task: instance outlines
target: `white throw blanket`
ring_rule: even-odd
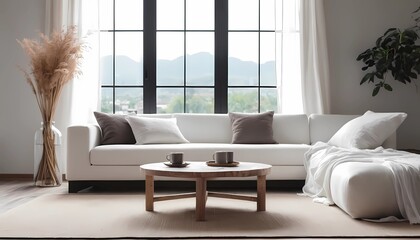
[[[307,172],[306,182],[303,188],[304,195],[315,198],[314,201],[330,205],[334,204],[331,196],[330,183],[332,172],[337,165],[347,162],[371,162],[380,163],[389,168],[395,177],[393,181],[398,205],[402,216],[410,221],[411,224],[420,224],[420,155],[379,147],[372,150],[348,149],[332,146],[322,142],[318,142],[309,149],[305,154],[305,160],[304,165]]]

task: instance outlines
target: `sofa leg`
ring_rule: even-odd
[[[79,192],[79,191],[84,189],[90,187],[90,184],[88,182],[82,181],[69,181],[68,184],[68,193],[75,193]]]

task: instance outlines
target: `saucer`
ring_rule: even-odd
[[[169,162],[164,162],[165,165],[169,167],[175,167],[180,168],[188,166],[190,163],[186,162],[184,162],[181,164],[173,164]]]
[[[213,160],[209,161],[208,161],[205,163],[209,166],[220,167],[235,167],[239,165],[239,162],[234,161],[231,163],[217,163]]]

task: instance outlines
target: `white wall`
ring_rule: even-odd
[[[342,114],[363,114],[366,110],[381,111],[402,111],[407,113],[408,117],[398,131],[398,148],[413,148],[420,149],[420,127],[416,124],[420,123],[420,87],[417,92],[414,84],[406,85],[398,83],[393,80],[389,80],[394,89],[392,92],[382,91],[375,97],[371,97],[372,85],[358,85],[363,75],[361,62],[356,61],[358,54],[373,46],[376,40],[390,27],[399,27],[404,28],[410,26],[414,23],[410,14],[420,6],[420,0],[325,0],[325,6],[328,44],[329,49],[331,84],[332,112]]]
[[[36,129],[40,127],[41,118],[36,101],[22,73],[18,70],[18,65],[28,69],[28,60],[22,49],[15,39],[32,38],[37,38],[39,32],[44,30],[45,0],[0,0],[0,80],[1,84],[0,91],[0,174],[32,174],[33,170],[33,140]]]
[[[415,148],[420,149],[420,128],[416,126],[420,119],[420,90],[416,92],[414,85],[393,84],[394,92],[382,92],[376,97],[371,97],[372,88],[368,86],[360,86],[359,82],[364,73],[360,69],[362,64],[355,60],[358,54],[372,45],[377,38],[389,27],[405,27],[413,23],[409,14],[420,5],[420,1],[416,0],[325,0],[325,4],[331,76],[332,113],[353,114],[361,114],[370,109],[374,111],[403,111],[408,113],[408,117],[400,129],[398,139],[400,148]],[[45,0],[0,0],[0,7],[0,111],[0,174],[31,174],[33,170],[33,141],[34,133],[40,125],[41,119],[35,99],[17,66],[28,67],[28,60],[15,39],[36,38],[39,31],[43,31],[45,7]]]

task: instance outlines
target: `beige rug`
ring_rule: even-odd
[[[330,207],[314,203],[308,198],[298,196],[294,193],[267,193],[267,212],[256,212],[256,203],[229,199],[208,198],[206,216],[207,220],[203,222],[195,222],[194,198],[168,201],[155,203],[155,212],[145,212],[144,207],[144,194],[81,194],[59,194],[42,196],[25,204],[0,215],[0,238],[10,237],[19,238],[35,237],[40,238],[170,238],[263,238],[276,237],[280,238],[295,237],[406,237],[420,236],[420,225],[411,225],[406,222],[400,223],[373,223],[352,219],[337,207]]]

